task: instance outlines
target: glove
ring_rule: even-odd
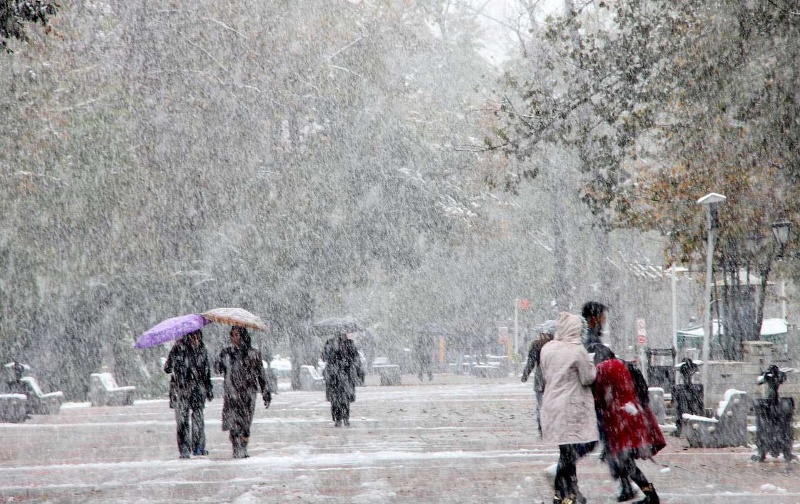
[[[266,409],[268,409],[271,403],[271,393],[267,392],[268,393],[264,394],[263,400],[265,408]]]
[[[527,382],[528,378],[528,376],[524,375],[522,375],[521,380],[521,382]]]
[[[213,392],[208,392],[207,395],[207,401],[210,402],[212,401],[214,397]]]

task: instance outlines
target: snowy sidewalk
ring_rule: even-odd
[[[551,494],[539,473],[557,460],[557,449],[536,439],[532,387],[513,378],[495,380],[437,374],[432,383],[403,375],[403,386],[380,388],[370,376],[367,387],[359,388],[349,428],[334,428],[323,392],[282,392],[274,398],[270,410],[257,409],[248,459],[233,460],[227,435],[220,430],[221,399],[216,399],[205,408],[209,456],[186,460],[178,460],[173,416],[166,400],[138,401],[132,406],[91,408],[86,404],[65,404],[59,415],[37,416],[22,424],[0,424],[0,502],[105,503],[229,503],[284,502],[357,503],[417,502],[424,503],[551,503]],[[800,463],[788,472],[783,461],[750,462],[751,448],[690,450],[685,440],[668,437],[669,446],[656,457],[660,465],[647,462],[639,463],[666,503],[712,502],[727,503],[800,503]],[[592,454],[578,464],[580,487],[591,503],[616,503],[607,468]]]

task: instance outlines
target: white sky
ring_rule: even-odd
[[[492,64],[501,65],[509,56],[510,52],[515,50],[513,46],[514,42],[510,36],[509,26],[518,16],[517,0],[487,0],[473,0],[472,4],[477,8],[484,4],[485,15],[480,18],[486,32],[485,48],[480,54]],[[542,0],[542,7],[544,12],[557,12],[563,5],[563,0]]]

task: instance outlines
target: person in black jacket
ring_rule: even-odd
[[[196,456],[206,455],[204,425],[204,407],[206,399],[212,400],[213,396],[209,360],[202,338],[202,332],[197,330],[179,339],[169,353],[164,369],[165,373],[171,373],[169,396],[169,407],[174,409],[177,428],[177,441],[181,458],[189,458],[191,453]]]
[[[265,370],[263,366],[261,353],[251,346],[251,339],[245,327],[233,326],[230,332],[231,346],[224,348],[215,364],[215,372],[224,376],[222,423],[222,431],[228,431],[234,458],[245,458],[249,456],[247,449],[254,412],[257,391],[261,391],[265,408],[269,408],[271,401],[271,390],[269,389]]]
[[[322,359],[326,364],[323,374],[326,388],[326,398],[331,404],[332,418],[336,427],[349,426],[350,408],[350,403],[355,401],[355,387],[364,383],[365,375],[355,343],[347,337],[346,333],[342,332],[327,340],[323,348]]]
[[[586,322],[587,326],[586,335],[584,341],[584,346],[588,353],[594,353],[599,346],[603,346],[602,337],[602,333],[603,327],[606,321],[606,313],[609,307],[602,303],[595,301],[589,301],[582,306],[582,316]]]
[[[552,341],[555,334],[555,320],[549,320],[536,327],[539,333],[539,337],[531,344],[525,366],[522,372],[521,381],[525,383],[533,370],[534,374],[534,389],[536,400],[537,424],[539,437],[542,438],[541,417],[541,405],[543,397],[545,385],[539,360],[542,347],[550,341]]]

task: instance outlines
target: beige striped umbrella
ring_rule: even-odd
[[[200,314],[210,321],[235,326],[239,326],[268,332],[268,328],[266,324],[261,318],[246,310],[241,308],[216,308]]]

